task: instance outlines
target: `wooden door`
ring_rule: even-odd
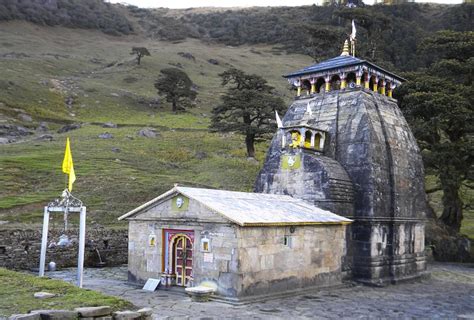
[[[181,286],[188,286],[192,275],[193,251],[192,243],[190,239],[184,235],[180,235],[175,239],[174,252],[175,264],[176,285]]]

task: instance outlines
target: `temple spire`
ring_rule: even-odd
[[[346,39],[344,43],[343,50],[341,54],[341,56],[348,56],[349,54],[349,45],[347,39]]]

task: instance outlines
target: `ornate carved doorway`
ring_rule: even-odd
[[[193,276],[193,252],[194,232],[187,230],[181,230],[165,229],[164,232],[165,239],[164,244],[164,261],[164,266],[166,266],[164,272],[170,276],[173,284],[180,286],[189,286]]]
[[[176,278],[176,285],[181,286],[188,286],[190,279],[192,276],[193,252],[193,247],[192,242],[190,238],[184,235],[178,235],[174,238],[173,249],[173,253],[174,271]]]

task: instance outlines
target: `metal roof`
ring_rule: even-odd
[[[162,202],[179,193],[200,203],[231,221],[241,226],[302,225],[329,224],[346,224],[353,221],[330,212],[319,208],[303,200],[297,199],[287,195],[282,195],[259,193],[238,192],[221,190],[175,186],[173,189],[135,209],[118,218],[120,220],[131,217],[154,204]]]
[[[364,64],[376,69],[401,81],[406,81],[401,77],[396,75],[368,61],[360,59],[350,55],[345,56],[338,56],[321,62],[304,68],[299,70],[283,76],[283,77],[287,78],[304,75],[306,74],[319,72],[345,67],[361,64]]]

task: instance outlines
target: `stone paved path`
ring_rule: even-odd
[[[203,320],[218,319],[369,319],[389,318],[394,319],[420,318],[441,319],[474,319],[474,265],[448,264],[434,264],[429,266],[432,273],[431,279],[419,282],[402,284],[380,288],[353,285],[346,287],[320,290],[288,298],[282,298],[239,306],[234,306],[218,302],[197,303],[191,302],[189,298],[182,294],[161,289],[153,293],[143,291],[126,283],[126,268],[86,269],[84,277],[84,287],[127,299],[139,307],[153,307],[155,319],[199,319]],[[74,281],[75,274],[73,269],[47,274],[51,277],[59,278],[69,281]]]

